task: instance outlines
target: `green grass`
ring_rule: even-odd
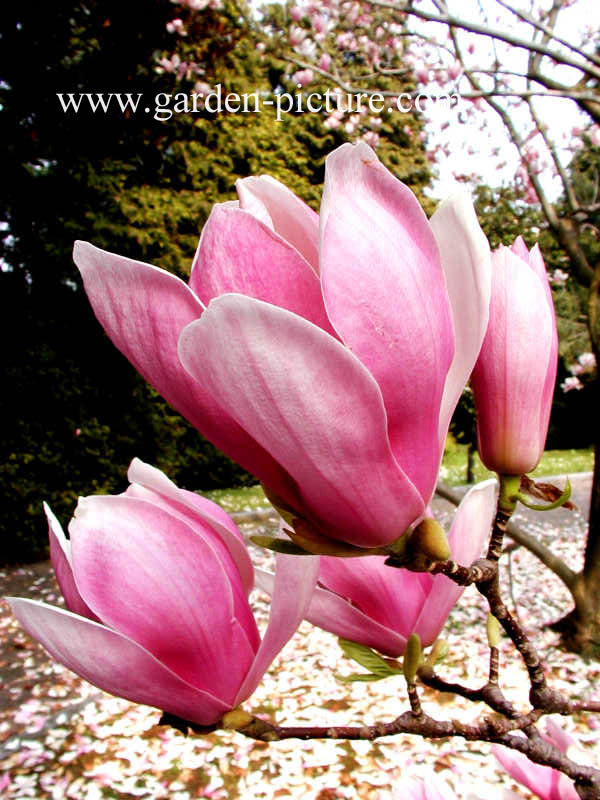
[[[538,466],[532,475],[537,476],[544,476],[591,471],[593,467],[593,449],[550,450],[545,452]],[[466,483],[467,461],[467,446],[458,444],[449,439],[447,443],[440,473],[441,480],[450,485],[458,485]],[[475,459],[475,481],[477,482],[493,476],[483,465],[476,454]]]
[[[533,474],[537,476],[575,473],[593,470],[593,449],[585,449],[559,450],[547,451],[542,458],[540,464]],[[257,486],[214,490],[202,493],[207,497],[217,503],[228,512],[242,511],[269,506],[261,487]],[[459,485],[466,483],[466,473],[467,451],[466,445],[460,445],[449,438],[443,460],[440,477],[448,485]],[[486,470],[476,455],[475,477],[477,482],[493,476]]]
[[[265,507],[269,504],[260,485],[236,488],[230,489],[220,489],[202,492],[203,495],[218,504],[229,513],[237,511],[242,511]]]

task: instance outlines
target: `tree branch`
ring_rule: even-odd
[[[590,78],[600,81],[600,70],[593,65],[584,63],[589,58],[585,51],[578,50],[578,55],[582,56],[584,61],[574,60],[556,50],[545,47],[534,41],[518,37],[499,29],[473,22],[449,13],[434,14],[408,4],[391,2],[391,0],[366,0],[371,5],[386,8],[422,19],[426,21],[431,21],[446,25],[451,28],[460,29],[481,35],[513,46],[528,51],[534,51],[550,58],[558,64],[562,64],[579,70]]]
[[[573,589],[575,585],[577,574],[566,565],[563,561],[532,535],[523,530],[513,521],[509,521],[506,531],[507,535],[531,552],[566,585],[569,590]],[[436,487],[436,494],[441,497],[458,506],[462,499],[461,494],[442,483],[438,483]]]
[[[600,59],[595,54],[585,52],[566,40],[556,35],[553,29],[545,25],[524,11],[515,7],[504,0],[495,0],[498,4],[525,22],[566,48],[579,55],[584,54],[591,62],[600,67]]]

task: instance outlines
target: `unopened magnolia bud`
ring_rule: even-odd
[[[442,526],[435,520],[431,518],[426,518],[411,532],[409,541],[410,549],[413,553],[422,555],[434,562],[440,562],[448,560],[451,554],[447,536]]]
[[[404,655],[403,664],[403,672],[408,684],[414,683],[417,672],[422,662],[422,650],[420,638],[417,633],[412,633],[408,639]]]
[[[501,629],[500,623],[492,614],[488,614],[487,625],[486,624],[488,642],[489,646],[494,648],[498,647],[500,641]]]
[[[248,726],[253,721],[253,716],[240,708],[236,708],[224,715],[221,721],[221,728],[233,730],[240,730]]]
[[[443,639],[438,639],[434,644],[426,660],[427,665],[433,667],[444,659],[447,655],[449,651],[449,646],[447,641]]]

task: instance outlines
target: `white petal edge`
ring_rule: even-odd
[[[319,557],[308,556],[302,557],[277,554],[276,559],[276,570],[268,625],[252,665],[236,696],[235,705],[241,703],[253,693],[272,661],[293,635],[304,618],[309,607],[316,583],[319,566]]]
[[[477,359],[488,326],[492,270],[489,244],[478,222],[470,196],[465,192],[459,192],[443,201],[432,216],[430,222],[439,250],[450,302],[455,334],[455,354],[446,379],[440,414],[439,433],[441,446],[445,439],[453,412]]]
[[[159,469],[142,461],[138,458],[133,458],[128,471],[128,478],[131,483],[137,483],[174,501],[184,505],[207,522],[220,537],[230,554],[239,571],[246,594],[250,592],[254,584],[254,570],[241,534],[239,538],[227,527],[223,519],[218,519],[221,515],[227,519],[231,525],[235,525],[223,509],[215,505],[214,514],[202,508],[202,501],[211,502],[198,495],[198,505],[193,498],[188,498],[186,491],[179,488]]]

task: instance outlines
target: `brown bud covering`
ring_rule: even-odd
[[[224,715],[221,721],[221,725],[223,729],[239,730],[248,726],[253,721],[253,716],[249,713],[240,708],[236,708]]]

